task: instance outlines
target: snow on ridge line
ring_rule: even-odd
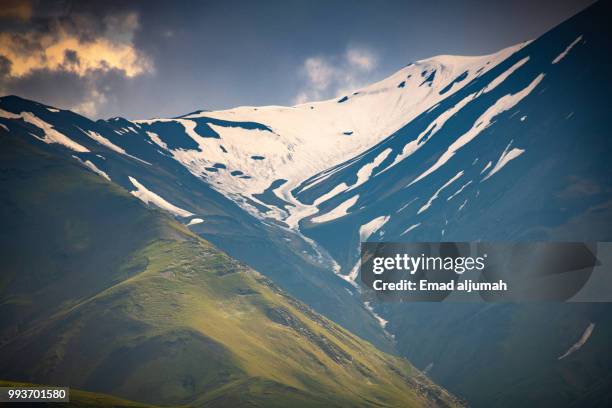
[[[499,99],[482,114],[474,123],[471,129],[456,139],[438,159],[435,164],[413,180],[409,185],[411,185],[423,179],[441,167],[453,157],[457,151],[477,137],[479,134],[490,126],[496,116],[512,108],[532,92],[535,88],[544,78],[544,74],[542,72],[525,88],[513,94],[509,94],[504,96]]]
[[[432,205],[433,201],[437,199],[438,198],[440,193],[455,181],[461,177],[462,177],[464,173],[463,171],[459,171],[458,173],[449,180],[436,191],[429,199],[426,204],[425,204],[418,210],[417,214],[420,214],[425,211]]]
[[[358,246],[358,252],[361,242],[364,242],[383,227],[390,219],[390,215],[386,216],[380,216],[373,219],[367,223],[362,225],[359,229],[360,243]],[[357,288],[358,288],[356,281],[359,274],[360,266],[360,259],[357,262],[347,275],[344,275],[337,273],[338,276],[352,285]]]
[[[129,180],[134,186],[137,189],[129,192],[146,204],[152,204],[177,216],[185,218],[186,217],[194,216],[195,214],[171,204],[160,196],[148,189],[133,177],[129,176]]]
[[[185,225],[190,226],[191,226],[199,224],[204,222],[205,221],[201,218],[193,218]]]
[[[575,39],[572,43],[568,45],[564,51],[555,58],[552,62],[552,64],[556,64],[566,57],[567,55],[575,45],[576,45],[582,40],[583,36],[581,35]]]
[[[488,179],[499,171],[512,160],[515,159],[525,152],[525,149],[513,148],[512,150],[508,150],[513,142],[511,141],[504,150],[493,168],[482,180],[483,181]]]
[[[360,241],[363,242],[367,241],[372,235],[378,231],[389,221],[390,217],[389,215],[385,216],[384,215],[375,218],[360,227],[359,231]]]
[[[86,131],[77,126],[78,129],[89,137],[94,140],[98,143],[118,153],[123,154],[127,154],[125,150],[111,142],[111,141],[98,133],[92,130]]]
[[[367,182],[370,178],[374,170],[382,164],[392,151],[390,147],[381,152],[375,157],[373,161],[368,163],[364,165],[358,170],[357,175],[357,180],[354,184],[350,186],[349,191],[354,189]]]
[[[484,89],[483,87],[482,93],[487,93],[493,90],[503,82],[511,75],[522,66],[529,61],[530,57],[527,56],[516,63],[489,83]]]
[[[470,180],[468,182],[461,186],[462,187],[446,199],[449,201],[459,194],[474,181]]]
[[[378,322],[380,326],[384,329],[388,323],[389,322],[376,313],[373,307],[370,302],[366,301],[364,304],[365,308],[369,311]]]
[[[558,357],[558,360],[561,360],[565,358],[580,349],[588,340],[592,334],[596,323],[591,322],[587,327],[578,341],[571,346],[564,354]]]
[[[421,225],[420,221],[419,223],[414,224],[409,227],[400,234],[400,236],[402,236],[413,230]]]
[[[356,195],[348,199],[337,206],[328,212],[313,218],[310,221],[314,223],[321,223],[331,221],[344,216],[348,214],[348,210],[355,205],[359,198],[359,194]]]
[[[77,156],[76,155],[72,155],[72,157],[76,159],[78,161],[84,166],[88,168],[95,173],[109,181],[111,181],[111,179],[106,172],[103,171],[97,167],[94,163],[89,160],[83,160]]]
[[[492,165],[492,161],[489,161],[480,172],[481,175],[489,169]]]
[[[94,140],[98,143],[118,153],[126,156],[141,162],[148,165],[152,164],[128,153],[122,148],[118,146],[113,143],[108,139],[96,132],[91,130],[86,131],[77,126],[78,129],[89,137]]]
[[[511,75],[522,66],[529,61],[530,57],[527,56],[516,63],[511,67],[495,78],[480,91],[468,95],[449,109],[439,115],[428,125],[426,129],[421,132],[417,138],[407,143],[400,154],[395,157],[394,161],[378,174],[381,174],[392,168],[411,155],[415,152],[438,132],[445,125],[447,121],[464,108],[470,102],[476,99],[481,95],[490,92],[496,88],[502,83]],[[426,137],[425,141],[422,140]]]
[[[65,135],[56,130],[52,125],[39,118],[30,112],[22,112],[17,114],[0,109],[0,117],[7,119],[21,119],[42,130],[45,136],[41,137],[32,134],[33,137],[48,144],[60,144],[74,151],[81,153],[90,152],[87,148],[75,142]]]
[[[357,182],[351,187],[338,186],[319,197],[314,205],[303,204],[291,192],[307,180],[312,179],[310,183],[302,187],[300,193],[310,188],[350,165],[422,113],[461,89],[475,78],[487,72],[528,44],[522,43],[486,56],[475,57],[445,56],[436,57],[409,65],[386,78],[347,95],[347,100],[340,104],[338,98],[288,107],[276,106],[253,107],[247,106],[218,111],[197,112],[173,119],[154,119],[132,121],[137,125],[156,122],[174,122],[182,125],[186,135],[195,141],[199,149],[168,149],[164,142],[164,131],[157,135],[147,131],[148,139],[169,153],[195,176],[207,181],[211,187],[234,201],[251,214],[261,219],[271,218],[285,223],[291,229],[298,230],[301,220],[314,215],[313,223],[329,221],[345,215],[350,207],[316,216],[319,205],[348,189],[354,189],[371,179],[377,168],[391,154],[392,150],[357,171]],[[219,135],[219,139],[200,136],[196,131],[195,118],[206,117],[222,120],[260,123],[275,131],[270,132],[238,127],[227,127],[207,124]],[[272,193],[291,205],[282,210],[268,206],[269,210],[263,210],[253,205],[257,195],[262,194],[274,181],[281,179],[288,181]],[[253,161],[252,156],[265,156],[263,160]]]
[[[317,198],[313,203],[314,206],[317,206],[339,194],[347,190],[348,186],[345,182],[342,182],[333,188],[333,189]]]

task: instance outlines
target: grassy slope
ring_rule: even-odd
[[[6,226],[0,236],[0,250],[4,263],[0,290],[0,370],[5,378],[43,383],[63,384],[157,404],[193,404],[211,406],[410,406],[454,404],[453,399],[401,359],[383,353],[283,293],[263,276],[228,257],[175,221],[158,212],[147,210],[126,192],[71,163],[61,161],[17,139],[0,137],[0,181],[2,225]]]

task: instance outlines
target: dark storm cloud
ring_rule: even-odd
[[[402,1],[324,0],[248,1],[225,0],[221,1],[42,1],[32,3],[29,21],[23,19],[29,12],[12,12],[13,18],[0,18],[0,32],[18,33],[16,40],[32,53],[44,46],[40,33],[59,35],[65,33],[85,44],[104,38],[109,44],[125,45],[134,55],[131,64],[109,65],[92,63],[92,54],[76,47],[64,47],[57,69],[47,66],[30,79],[25,76],[0,85],[1,90],[19,94],[27,89],[32,97],[54,105],[61,98],[66,107],[86,107],[91,115],[106,117],[120,114],[135,118],[177,115],[197,109],[218,109],[241,105],[290,104],[308,99],[326,98],[382,78],[412,61],[440,54],[475,55],[489,53],[539,35],[589,5],[593,0],[495,1],[474,0]],[[48,89],[56,87],[52,84],[43,87],[38,97],[29,80],[41,85],[46,75],[51,82],[58,70],[72,73],[73,85],[79,92],[64,91],[72,97],[54,96]],[[9,57],[10,63],[0,61],[0,72],[14,72],[18,64]],[[24,34],[39,32],[39,37]]]

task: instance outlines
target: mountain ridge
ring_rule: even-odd
[[[245,107],[219,112],[199,112],[172,119],[133,121],[122,119],[92,122],[71,113],[55,112],[40,104],[2,98],[0,123],[10,132],[51,150],[39,140],[58,136],[20,117],[29,111],[90,152],[64,151],[69,158],[73,154],[90,169],[148,200],[149,205],[168,206],[154,196],[191,215],[178,217],[184,225],[202,219],[188,228],[263,273],[289,293],[384,350],[408,356],[433,378],[477,406],[522,402],[512,391],[517,386],[537,404],[581,401],[581,393],[593,391],[591,403],[600,403],[607,397],[595,377],[605,374],[610,361],[595,357],[604,354],[607,335],[606,305],[535,306],[523,305],[378,305],[360,297],[357,287],[359,241],[584,240],[610,240],[611,216],[608,156],[612,149],[607,133],[610,60],[606,16],[611,16],[609,2],[599,2],[531,42],[524,43],[481,75],[475,65],[463,78],[463,66],[442,79],[437,70],[418,67],[408,82],[406,70],[385,85],[387,92],[354,94],[297,108]],[[593,321],[596,327],[586,344],[568,360],[557,360]],[[395,106],[412,107],[420,94],[428,103],[408,114]],[[320,123],[311,118],[322,106],[331,111]],[[255,117],[291,115],[274,125]],[[363,110],[353,118],[342,114],[361,102]],[[295,152],[308,143],[316,145],[306,156]],[[474,369],[471,377],[460,376],[466,366]],[[532,334],[532,338],[511,335],[514,330]],[[580,382],[572,381],[572,370],[578,367]],[[505,384],[489,382],[490,378],[505,378]],[[482,382],[489,384],[489,394],[479,389]],[[404,124],[388,126],[388,117]],[[553,396],[546,389],[562,390]]]

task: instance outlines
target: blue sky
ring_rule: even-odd
[[[328,98],[383,78],[413,61],[441,54],[477,55],[494,52],[504,47],[536,37],[591,4],[593,0],[501,1],[338,1],[165,1],[28,1],[0,0],[0,94],[15,94],[65,108],[73,109],[94,118],[120,115],[132,118],[179,115],[199,109],[219,109],[242,105],[291,105],[300,101]]]

